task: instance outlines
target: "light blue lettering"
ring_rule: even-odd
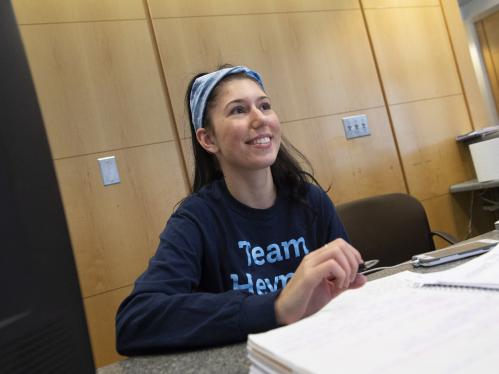
[[[282,284],[282,288],[284,288],[289,280],[290,279],[293,277],[294,273],[293,274],[292,272],[285,275],[279,275],[279,279],[280,279]]]
[[[233,290],[240,290],[247,291],[251,293],[254,293],[252,276],[248,273],[246,273],[248,283],[246,284],[239,284],[239,278],[237,274],[231,274],[230,276],[233,282]]]
[[[289,248],[293,246],[294,250],[295,257],[299,257],[301,256],[300,251],[300,244],[302,245],[303,249],[303,254],[305,255],[309,253],[309,251],[305,245],[305,241],[303,237],[301,237],[296,240],[292,239],[286,242],[281,242],[282,247],[283,246],[285,253],[285,258],[288,259],[290,258]]]
[[[251,244],[247,241],[240,241],[239,240],[238,245],[240,249],[245,249],[247,257],[248,266],[251,266],[251,257],[249,251]]]
[[[274,282],[273,286],[268,278],[266,278],[264,279],[267,286],[270,292],[274,292],[277,291],[277,288],[279,280],[279,276],[275,276],[274,278]]]
[[[258,278],[256,281],[256,291],[258,295],[261,295],[266,293],[266,286],[265,282],[266,281],[268,281],[269,280],[265,278],[265,280]]]
[[[265,260],[261,258],[264,257],[264,252],[263,248],[257,246],[252,249],[252,257],[255,264],[260,266],[265,264]]]
[[[272,263],[283,261],[283,258],[281,254],[281,250],[279,246],[277,244],[271,243],[273,244],[268,245],[267,250],[268,250],[267,257],[266,255],[267,262]]]
[[[259,295],[265,294],[269,292],[275,292],[280,288],[284,288],[289,280],[293,277],[294,273],[289,273],[285,275],[281,274],[274,277],[273,284],[269,278],[257,278],[254,283],[252,274],[246,273],[247,283],[245,284],[239,284],[239,276],[236,274],[232,274],[230,275],[233,285],[233,289],[236,290],[246,291],[254,295],[256,287],[256,293]]]

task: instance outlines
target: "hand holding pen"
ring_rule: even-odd
[[[361,269],[365,268],[366,264],[357,250],[343,239],[336,239],[304,257],[293,276],[276,300],[274,306],[276,319],[279,324],[288,324],[297,321],[318,311],[332,299],[346,290],[360,287],[366,283],[366,277],[358,272],[361,264]]]

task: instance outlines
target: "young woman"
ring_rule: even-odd
[[[246,340],[248,334],[263,331],[294,322],[314,313],[345,290],[362,286],[367,279],[356,272],[362,259],[358,251],[346,242],[346,233],[327,194],[313,182],[313,177],[302,170],[281,140],[280,123],[258,73],[242,66],[224,68],[194,77],[187,91],[187,106],[189,110],[195,159],[195,177],[192,194],[183,201],[171,217],[160,237],[159,247],[148,268],[137,280],[132,294],[124,300],[118,311],[116,322],[118,352],[127,355],[164,351],[170,349],[217,345]]]

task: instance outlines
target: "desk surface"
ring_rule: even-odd
[[[468,181],[457,184],[450,186],[450,192],[453,193],[463,192],[470,191],[486,189],[493,188],[499,188],[499,180],[495,180],[483,182],[478,182],[476,178]]]
[[[97,374],[105,374],[168,373],[248,373],[250,364],[246,356],[246,342],[227,346],[185,352],[181,352],[152,356],[133,357],[98,369]],[[368,276],[368,280],[372,280],[395,274],[405,270],[409,270],[424,273],[438,271],[453,267],[467,260],[463,260],[431,268],[424,268],[414,269],[410,263],[403,263],[394,267],[377,272]],[[487,238],[499,240],[499,230],[495,230],[468,240],[470,241]]]

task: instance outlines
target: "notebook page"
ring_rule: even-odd
[[[488,252],[452,269],[428,274],[421,274],[417,282],[419,286],[428,285],[443,285],[472,286],[481,287],[499,290],[499,244]]]
[[[499,308],[499,294],[484,292],[465,292],[458,290],[425,289],[408,286],[418,277],[415,273],[406,272],[371,282],[360,289],[347,292],[333,301],[317,314],[292,325],[249,337],[249,346],[276,357],[288,366],[298,372],[323,373],[339,372],[388,373],[419,373],[423,371],[443,373],[486,373],[497,372],[499,365],[499,323],[497,319]]]

